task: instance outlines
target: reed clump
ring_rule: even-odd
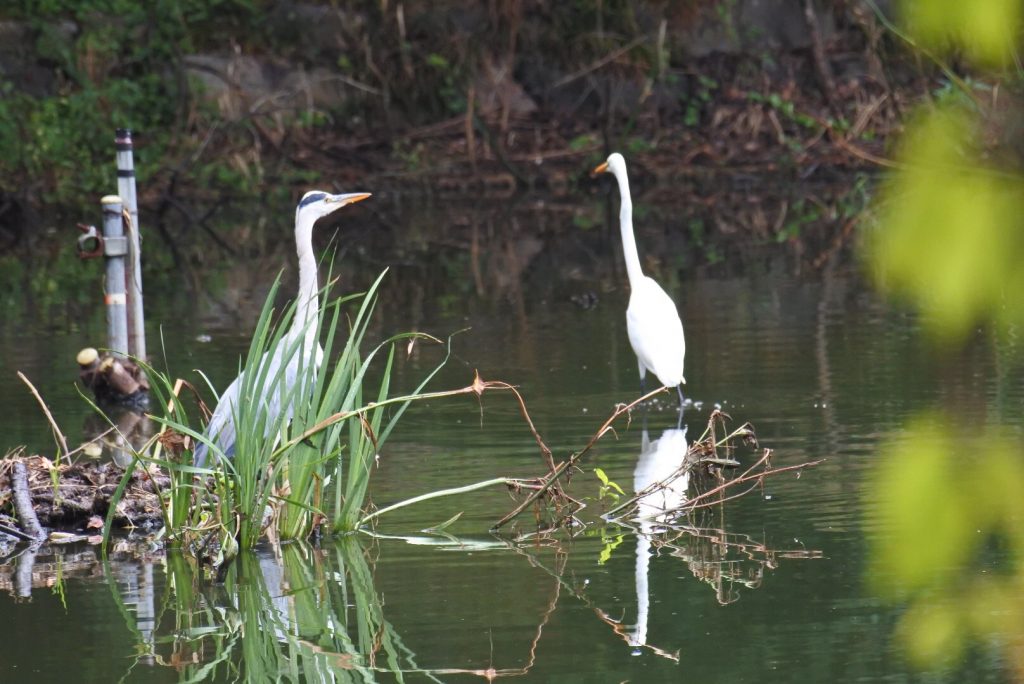
[[[287,334],[296,310],[294,302],[275,318],[274,304],[278,283],[271,288],[240,369],[240,391],[232,415],[235,437],[233,453],[229,455],[196,424],[196,413],[179,394],[191,385],[145,364],[158,414],[151,417],[163,427],[158,435],[134,454],[135,461],[168,474],[159,500],[166,539],[219,566],[239,549],[253,548],[264,537],[274,540],[306,539],[320,530],[338,533],[354,530],[362,516],[370,480],[379,451],[411,402],[424,397],[424,387],[444,364],[447,357],[409,394],[392,396],[392,375],[398,343],[418,339],[440,340],[421,333],[401,333],[369,347],[367,333],[384,272],[365,293],[331,298],[328,292],[321,293],[327,304],[301,336]],[[129,468],[111,502],[109,521],[135,468]],[[200,442],[208,447],[205,462],[195,463],[193,453]],[[305,353],[302,347],[323,340],[322,352]],[[298,363],[269,363],[273,358],[298,359]],[[381,378],[372,386],[368,376]]]

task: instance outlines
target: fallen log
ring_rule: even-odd
[[[18,460],[14,463],[11,476],[11,481],[15,511],[21,527],[33,540],[42,541],[47,535],[40,524],[33,507],[29,490],[27,469],[23,461]]]

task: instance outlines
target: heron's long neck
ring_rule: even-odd
[[[615,174],[619,185],[621,201],[620,217],[620,224],[624,255],[628,277],[631,288],[635,289],[643,277],[634,234],[632,220],[632,206],[629,186],[627,177],[623,174]]]
[[[319,314],[318,303],[318,283],[317,264],[312,245],[312,235],[314,219],[308,217],[304,218],[297,216],[295,235],[299,268],[299,282],[295,316],[292,326],[291,333],[296,336],[302,334],[305,330],[307,344],[311,345],[316,336],[316,320]]]

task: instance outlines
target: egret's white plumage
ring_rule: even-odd
[[[287,363],[283,378],[284,388],[276,387],[265,392],[268,427],[275,422],[270,419],[284,410],[290,419],[294,406],[281,407],[281,397],[294,397],[295,393],[291,391],[297,381],[299,370],[311,363],[318,369],[322,363],[323,351],[317,340],[317,319],[319,315],[317,264],[312,245],[312,231],[317,220],[343,207],[367,198],[370,193],[331,194],[320,191],[310,191],[305,194],[295,210],[295,238],[299,268],[299,283],[295,314],[291,325],[272,357],[264,355],[258,377],[275,378],[282,363]],[[232,382],[221,396],[204,434],[227,456],[233,456],[235,448],[235,430],[233,417],[245,374],[243,372]],[[207,444],[198,443],[193,457],[197,464],[204,465],[207,457]],[[270,363],[267,372],[263,372],[262,365]]]
[[[629,340],[638,360],[639,372],[642,384],[648,369],[667,387],[676,387],[685,382],[684,371],[685,342],[682,322],[674,302],[657,282],[643,274],[637,250],[632,221],[632,205],[625,161],[620,153],[612,153],[606,161],[595,169],[594,173],[608,172],[614,174],[619,187],[621,200],[620,227],[627,273],[631,291],[627,312],[627,329]]]

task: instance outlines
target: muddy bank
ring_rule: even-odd
[[[296,96],[286,83],[215,89],[218,112],[246,137],[237,145],[226,132],[215,136],[239,171],[249,174],[273,173],[274,168],[303,169],[343,187],[362,185],[395,193],[472,197],[508,195],[520,191],[541,191],[561,196],[587,186],[591,166],[613,149],[625,153],[635,173],[652,184],[673,185],[686,180],[740,174],[805,181],[840,178],[884,164],[886,141],[900,129],[905,114],[934,84],[928,71],[887,39],[875,17],[854,2],[843,13],[831,6],[794,14],[788,2],[771,29],[753,22],[766,20],[746,3],[733,3],[737,17],[709,17],[709,8],[661,14],[640,2],[630,32],[613,31],[607,25],[599,35],[581,30],[565,40],[577,49],[554,43],[543,12],[521,11],[512,27],[500,16],[473,29],[504,36],[488,47],[472,43],[467,54],[451,55],[423,34],[409,48],[427,63],[410,59],[383,71],[373,93],[357,88],[346,95],[345,114],[327,125],[291,126],[284,104],[271,116],[251,106],[268,98]],[[217,68],[223,74],[257,67],[227,60]],[[372,32],[390,26],[388,17],[364,29],[387,46],[388,38]],[[415,17],[407,6],[405,22],[439,22],[429,11]],[[738,23],[730,40],[708,38],[716,32],[731,35],[722,23]],[[315,91],[306,90],[307,105],[318,100]],[[453,11],[445,20],[460,25]]]
[[[12,474],[16,462],[24,463],[27,471],[27,487],[32,506],[40,524],[47,528],[63,529],[88,535],[101,535],[105,516],[124,475],[124,470],[111,462],[83,461],[70,464],[56,463],[42,456],[22,457],[13,456],[0,461],[0,512],[14,514],[15,488],[12,481]],[[136,467],[112,518],[116,528],[153,529],[161,524],[160,502],[157,492],[169,484],[167,477],[157,471],[152,473]]]
[[[144,211],[199,224],[215,203],[237,198],[279,199],[314,184],[460,196],[540,190],[560,195],[581,185],[593,163],[613,149],[625,153],[638,173],[665,182],[726,172],[798,179],[873,168],[909,107],[936,83],[931,72],[885,32],[873,7],[860,2],[833,3],[738,0],[734,2],[549,4],[512,0],[493,4],[402,2],[394,4],[262,2],[238,3],[215,16],[161,18],[164,9],[119,18],[136,32],[117,33],[102,59],[89,51],[104,19],[101,7],[30,17],[10,10],[0,30],[24,50],[2,50],[0,71],[21,97],[11,100],[12,115],[57,100],[43,127],[30,128],[31,117],[12,128],[11,144],[24,148],[5,169],[0,221],[30,221],[44,199],[84,205],[105,186],[110,153],[101,131],[127,125],[134,128]],[[71,164],[85,172],[72,180],[62,170]],[[47,38],[60,40],[67,49],[56,53]]]

